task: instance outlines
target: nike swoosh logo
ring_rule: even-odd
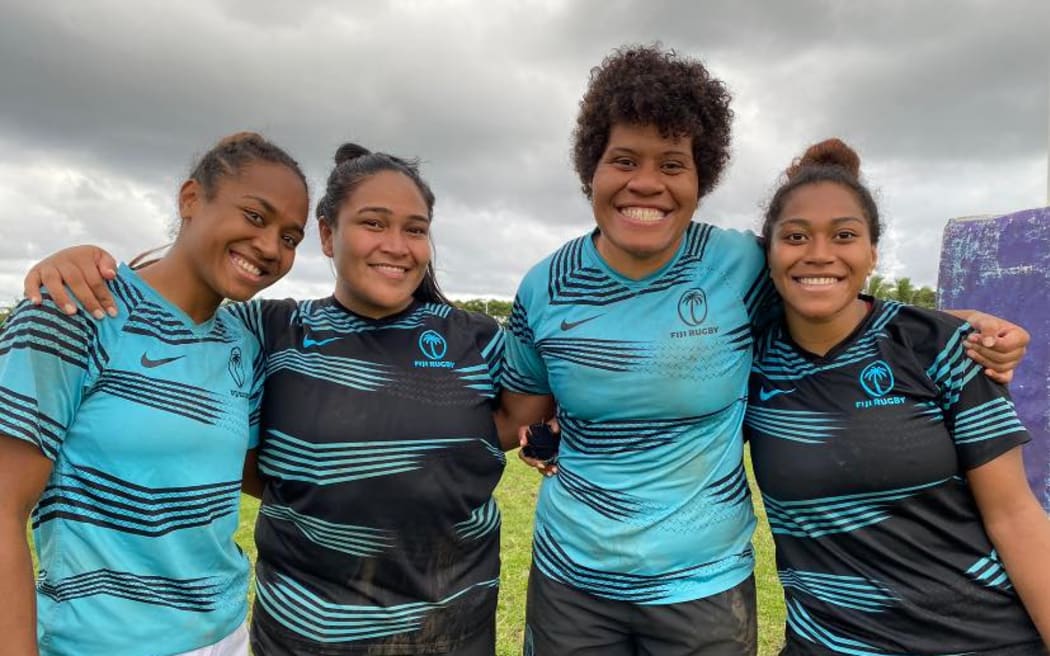
[[[562,320],[560,327],[562,331],[567,331],[572,329],[578,326],[598,318],[603,314],[599,314],[589,317],[585,318],[581,320],[573,322],[569,322],[565,320]]]
[[[306,348],[314,347],[323,345],[337,340],[339,337],[328,338],[321,340],[315,340],[309,337],[310,336],[305,336],[303,340],[303,347]]]
[[[183,355],[166,358],[155,359],[150,359],[144,351],[140,359],[140,364],[145,368],[155,368],[172,362],[180,359],[185,356]]]
[[[766,401],[778,395],[785,394],[789,394],[794,392],[797,388],[785,389],[775,389],[767,390],[764,388],[760,388],[759,393],[759,397],[761,401]]]

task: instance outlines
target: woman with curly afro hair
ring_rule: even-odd
[[[728,162],[732,114],[729,91],[699,61],[656,46],[617,49],[592,71],[574,131],[573,160],[597,225],[592,232],[567,243],[531,269],[520,285],[510,319],[504,375],[504,408],[522,424],[553,418],[562,435],[556,463],[524,458],[546,474],[537,504],[525,634],[526,655],[742,655],[756,652],[754,557],[750,543],[755,521],[744,470],[742,429],[752,357],[752,327],[763,323],[777,301],[756,236],[691,220],[700,200],[716,186]]]

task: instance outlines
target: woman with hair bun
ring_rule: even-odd
[[[56,285],[33,289],[41,304],[20,303],[0,331],[0,550],[1,653],[19,655],[144,656],[181,654],[235,656],[247,655],[246,613],[249,561],[235,543],[245,451],[259,439],[256,420],[261,382],[257,343],[240,321],[218,310],[222,299],[246,300],[282,277],[291,267],[309,212],[307,185],[299,167],[284,151],[253,132],[225,137],[202,157],[178,192],[180,224],[176,240],[164,256],[140,267],[119,266],[107,285],[119,317],[105,322],[63,312]],[[32,565],[25,533],[30,509],[40,568],[34,598]]]
[[[503,335],[494,319],[453,307],[442,294],[435,279],[430,233],[435,197],[415,163],[351,143],[340,146],[316,211],[323,253],[333,260],[337,280],[331,297],[309,300],[258,300],[229,307],[261,343],[261,368],[265,372],[259,450],[250,454],[245,469],[244,490],[263,499],[254,534],[258,550],[251,642],[255,656],[380,654],[385,656],[444,654],[452,656],[493,656],[495,649],[495,616],[499,579],[500,514],[492,495],[506,463],[493,416],[499,398]],[[49,283],[68,259],[88,280],[100,275],[95,263],[109,257],[93,247],[80,247],[51,257],[36,268]]]
[[[786,654],[869,654],[914,653],[1045,654],[1050,641],[1050,572],[1044,565],[1050,550],[1050,523],[1025,481],[1020,445],[1030,440],[1005,387],[984,376],[965,353],[970,324],[947,314],[876,299],[860,293],[876,262],[881,225],[877,205],[860,179],[858,154],[837,138],[814,145],[789,167],[769,206],[762,229],[772,279],[784,303],[784,319],[759,339],[749,390],[746,424],[756,474],[776,544],[778,568],[788,608]]]

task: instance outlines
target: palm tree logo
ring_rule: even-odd
[[[231,376],[238,387],[242,387],[245,381],[245,375],[242,352],[239,347],[232,347],[228,364],[228,370]]]
[[[681,319],[684,323],[690,326],[698,326],[703,323],[706,318],[708,310],[708,306],[705,292],[699,288],[693,288],[683,293],[678,302],[678,312]]]
[[[444,337],[434,330],[428,330],[420,335],[418,342],[419,347],[422,353],[430,360],[440,360],[446,354],[447,348],[447,343]]]
[[[865,367],[860,376],[860,383],[865,392],[870,396],[875,398],[884,396],[892,390],[895,383],[892,371],[888,364],[882,360],[878,360]]]

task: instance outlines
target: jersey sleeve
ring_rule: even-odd
[[[513,304],[507,328],[504,364],[502,375],[503,387],[509,391],[523,394],[546,395],[551,393],[549,383],[547,369],[539,352],[532,323],[543,306],[532,292],[534,279],[539,273],[538,269],[534,269],[526,277],[521,284]]]
[[[49,460],[56,460],[69,427],[73,422],[90,381],[97,376],[107,356],[98,339],[100,324],[92,320],[82,311],[73,316],[67,316],[56,306],[45,291],[43,305],[35,306],[26,301],[17,306],[0,331],[0,434],[33,443]]]
[[[488,373],[493,385],[493,392],[497,395],[502,387],[503,369],[506,340],[505,330],[494,320],[486,316],[478,335],[478,346],[488,368]]]
[[[721,230],[720,235],[725,245],[717,252],[729,254],[732,259],[727,269],[732,283],[741,293],[752,328],[752,334],[761,335],[781,314],[781,300],[770,277],[764,248],[758,236],[749,231]]]
[[[946,314],[930,312],[936,337],[933,341],[940,346],[926,372],[939,390],[938,404],[943,414],[945,424],[951,434],[962,469],[969,470],[986,463],[1009,450],[1030,440],[1030,436],[1019,418],[1007,388],[991,379],[983,373],[983,367],[966,356],[966,338],[973,330],[970,325]]]

